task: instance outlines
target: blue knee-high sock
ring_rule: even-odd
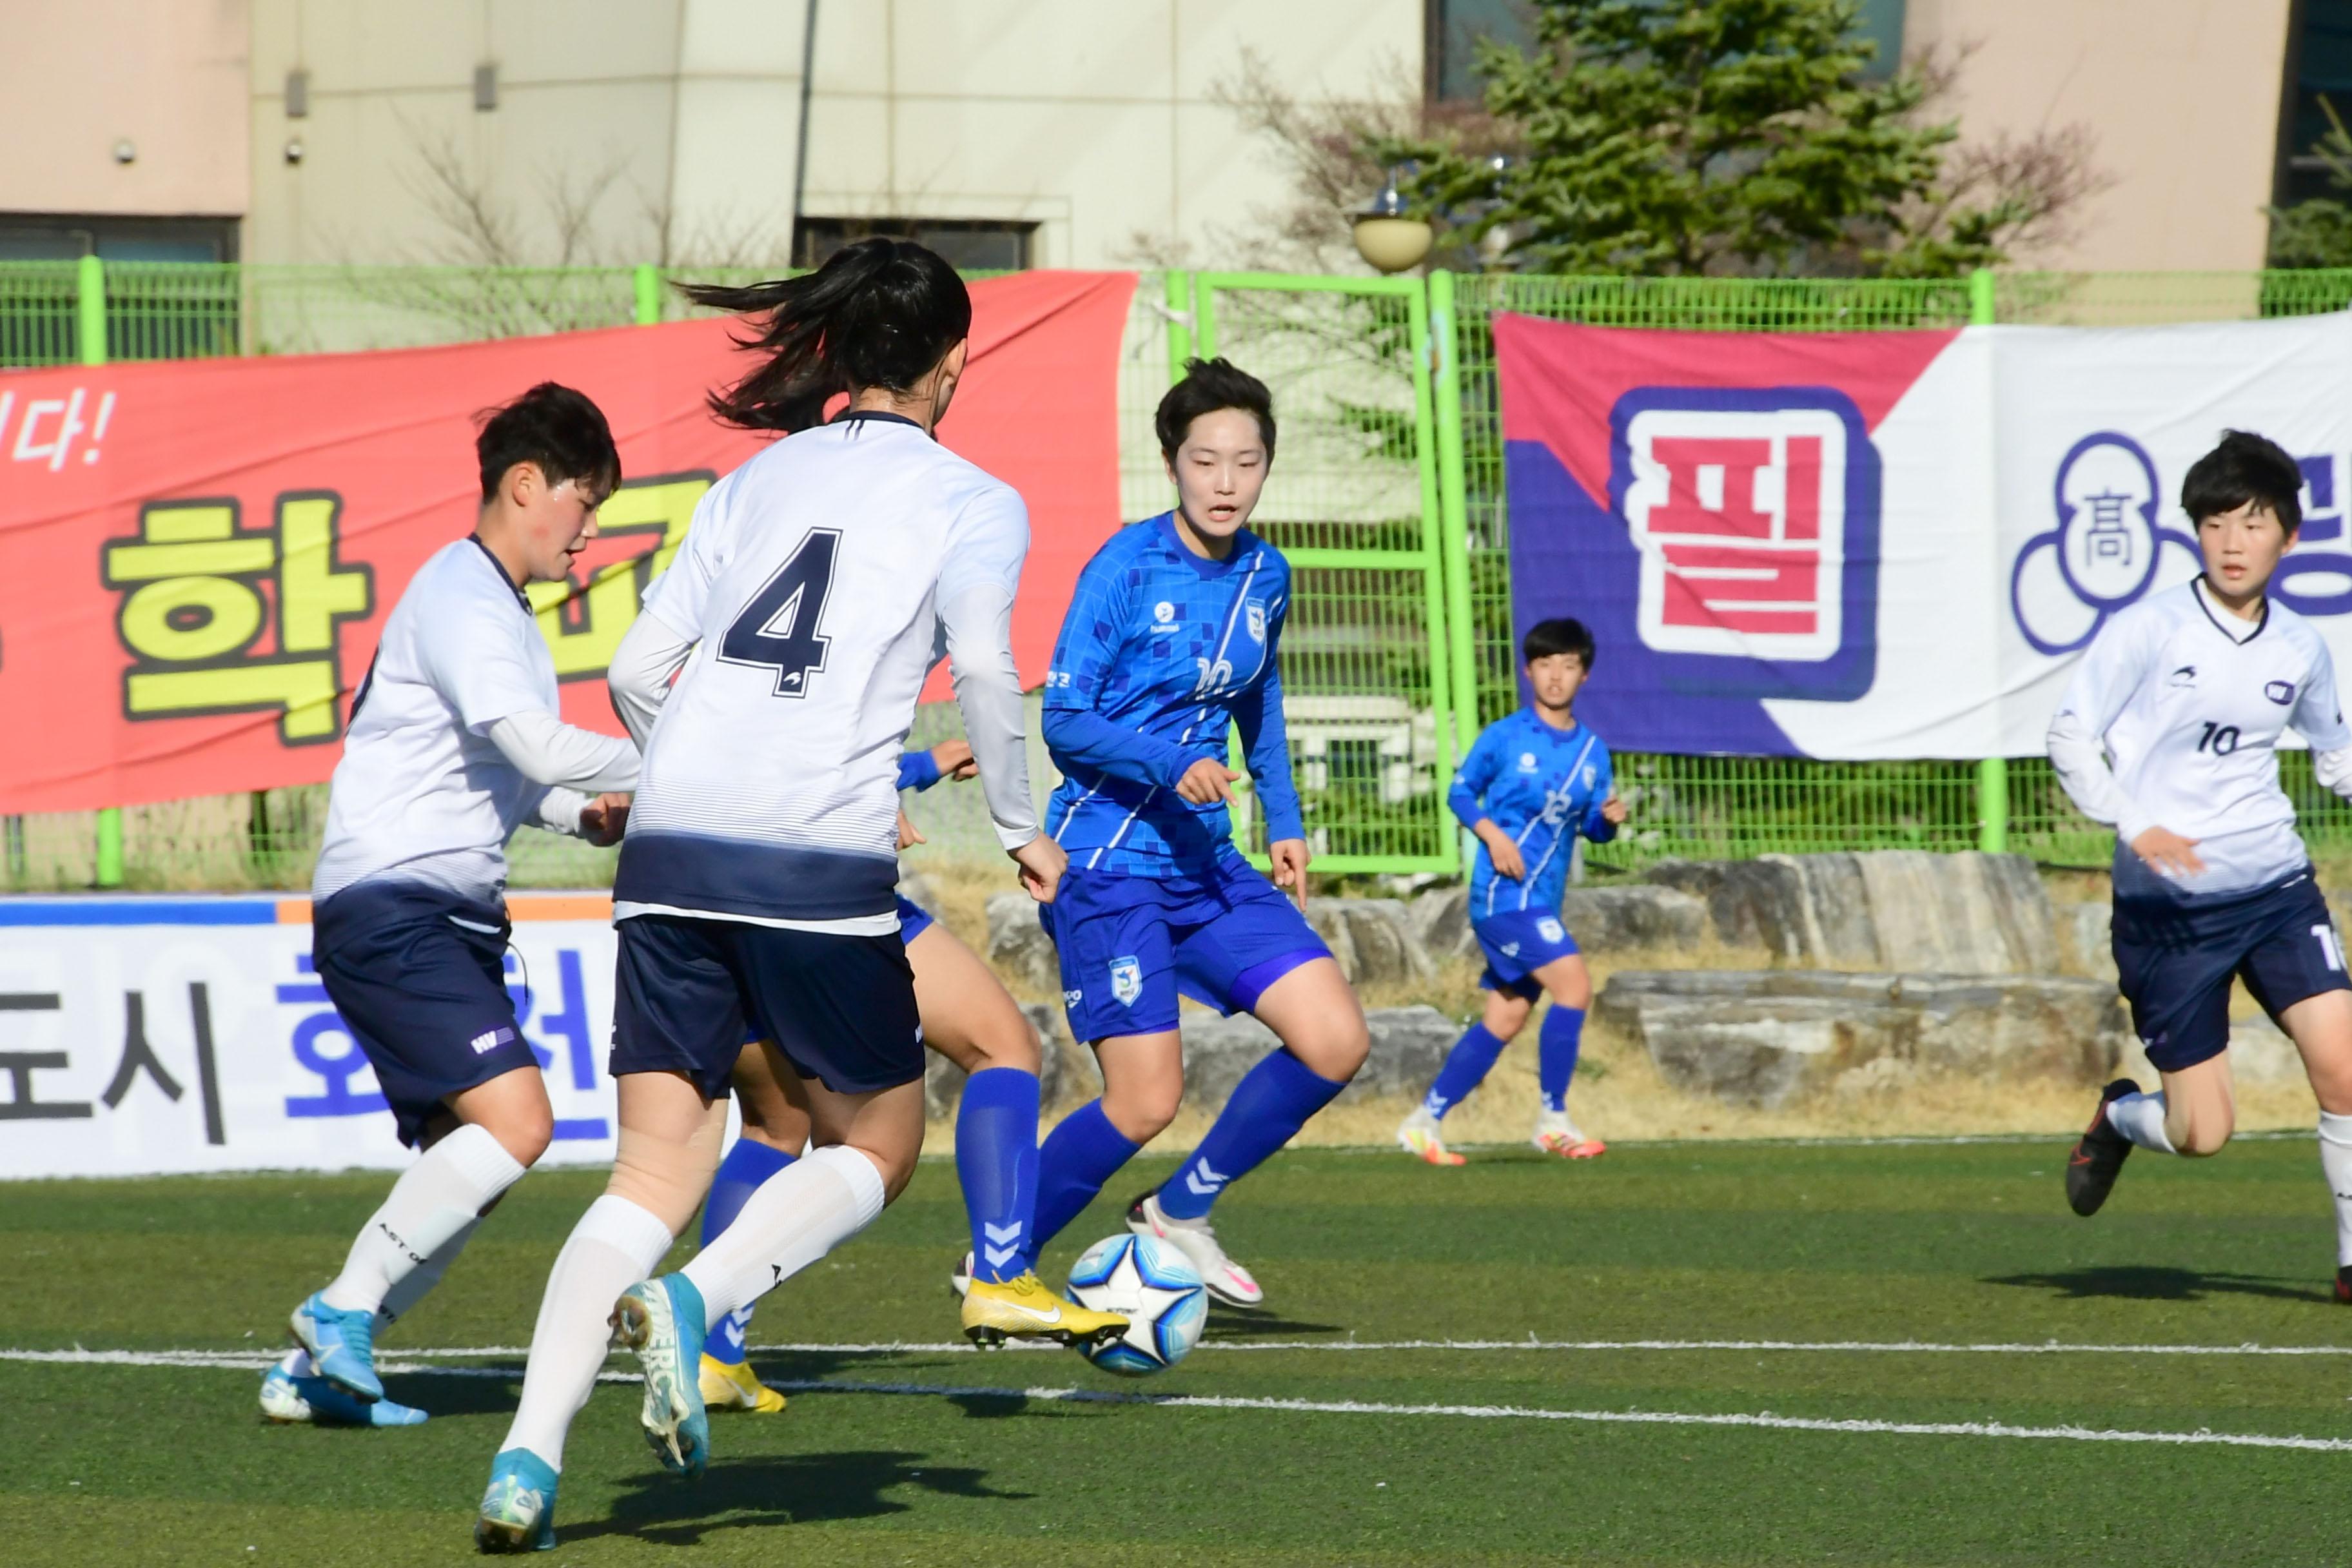
[[[1547,1112],[1564,1112],[1567,1093],[1577,1062],[1585,1011],[1555,1003],[1549,1010],[1539,1029],[1539,1080],[1543,1107]]]
[[[1424,1099],[1423,1108],[1433,1118],[1441,1119],[1476,1089],[1492,1069],[1507,1042],[1487,1029],[1481,1022],[1471,1025],[1452,1049]]]
[[[1107,1118],[1097,1099],[1066,1116],[1046,1138],[1039,1153],[1031,1258],[1086,1208],[1108,1179],[1136,1153],[1140,1146],[1124,1136]]]
[[[1204,1217],[1222,1191],[1284,1146],[1315,1113],[1335,1098],[1346,1085],[1317,1075],[1286,1047],[1269,1054],[1245,1075],[1193,1155],[1158,1192],[1161,1211],[1172,1218],[1188,1220]]]
[[[731,1224],[752,1192],[771,1177],[793,1162],[794,1156],[751,1138],[739,1137],[720,1163],[705,1203],[699,1240],[706,1247]],[[704,1349],[714,1360],[730,1364],[741,1364],[746,1358],[746,1333],[754,1310],[748,1304],[728,1314],[709,1334]]]
[[[968,1211],[976,1279],[993,1282],[1017,1278],[1027,1270],[1039,1172],[1038,1130],[1040,1089],[1037,1075],[1014,1068],[987,1068],[971,1077],[962,1094],[956,1129],[956,1163]]]

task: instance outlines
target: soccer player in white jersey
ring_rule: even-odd
[[[844,247],[811,275],[745,289],[693,289],[698,301],[764,313],[765,363],[712,405],[730,423],[789,432],[706,493],[675,565],[654,585],[613,663],[614,701],[647,752],[614,888],[620,942],[612,1069],[618,1082],[620,1142],[611,1184],[579,1223],[550,1274],[516,1419],[494,1462],[475,1529],[486,1551],[549,1548],[564,1436],[613,1341],[635,1350],[645,1374],[644,1426],[663,1464],[691,1476],[705,1467],[709,1429],[698,1383],[701,1346],[709,1329],[868,1225],[909,1176],[922,1138],[923,1043],[896,902],[898,759],[940,632],[999,841],[1038,900],[1055,896],[1066,858],[1039,829],[1028,784],[1021,684],[1010,645],[1010,616],[1029,533],[1019,495],[933,439],[965,364],[971,306],[962,282],[939,256],[911,242],[877,237]],[[701,1203],[719,1159],[727,1087],[749,1026],[774,1044],[810,1106],[813,1149],[758,1186],[728,1228],[677,1274],[646,1279]],[[1019,1263],[1036,1184],[1036,1079],[1003,1070],[974,1078],[958,1131],[967,1206],[1006,1237],[1000,1256]],[[1124,1332],[1125,1321],[1055,1298],[1026,1267],[966,1299],[966,1331],[1090,1340]],[[964,1163],[966,1126],[993,1147],[992,1161]],[[975,1106],[971,1090],[997,1079],[997,1103]],[[828,398],[846,393],[845,414],[818,425]]]
[[[2071,1207],[2086,1217],[2101,1208],[2133,1146],[2197,1157],[2219,1152],[2233,1131],[2234,1102],[2226,1051],[2233,974],[2297,1045],[2319,1103],[2319,1152],[2336,1207],[2339,1300],[2352,1302],[2352,992],[2339,940],[2277,775],[2276,745],[2290,726],[2310,745],[2319,783],[2352,796],[2352,731],[2344,722],[2328,649],[2307,622],[2264,591],[2299,531],[2301,472],[2286,451],[2260,436],[2231,431],[2186,474],[2181,499],[2204,557],[2201,576],[2127,607],[2099,632],[2074,673],[2049,731],[2049,753],[2068,793],[2088,817],[2117,827],[2111,943],[2136,1031],[2163,1083],[2155,1094],[2125,1079],[2113,1082],[2071,1156],[2064,1181]]]
[[[620,837],[627,803],[639,766],[635,744],[562,724],[553,660],[522,590],[530,581],[560,581],[596,530],[596,509],[620,480],[619,459],[604,416],[585,395],[545,383],[487,417],[477,442],[482,500],[472,536],[443,546],[418,571],[392,613],[354,704],[312,887],[315,972],[371,1065],[404,1142],[424,1151],[354,1239],[341,1274],[294,1310],[290,1328],[301,1349],[265,1374],[260,1405],[271,1420],[343,1425],[412,1425],[425,1415],[386,1400],[373,1366],[373,1336],[432,1289],[492,1205],[546,1149],[553,1111],[532,1048],[520,1034],[503,972],[509,926],[503,900],[507,838],[526,820],[607,845]]]

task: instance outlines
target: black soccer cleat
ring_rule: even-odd
[[[2095,1214],[2107,1199],[2132,1144],[2107,1121],[2106,1107],[2116,1099],[2140,1091],[2132,1079],[2116,1079],[2105,1086],[2093,1121],[2070,1152],[2065,1176],[2066,1197],[2074,1214],[2086,1218]]]

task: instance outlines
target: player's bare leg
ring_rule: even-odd
[[[2330,990],[2284,1008],[2279,1021],[2296,1045],[2319,1106],[2318,1136],[2322,1169],[2331,1193],[2336,1224],[2337,1257],[2335,1292],[2336,1301],[2352,1305],[2352,993]]]

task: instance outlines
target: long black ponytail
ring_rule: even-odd
[[[906,393],[938,363],[953,345],[969,335],[971,310],[969,292],[952,267],[933,251],[910,240],[877,237],[845,245],[808,275],[742,287],[686,285],[681,291],[698,305],[767,316],[756,336],[739,340],[740,347],[766,352],[766,361],[733,385],[708,397],[719,418],[744,428],[797,431],[818,424],[829,398],[854,388],[877,387]]]

